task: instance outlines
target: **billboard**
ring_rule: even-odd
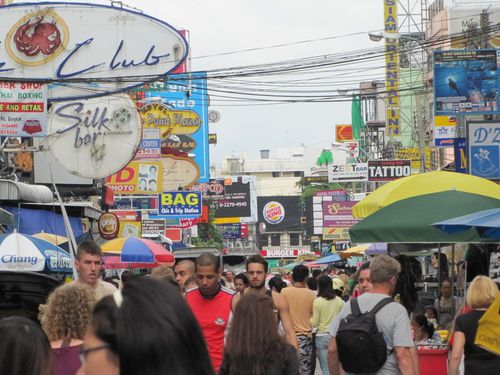
[[[164,192],[158,195],[159,206],[158,210],[159,216],[173,217],[178,218],[196,218],[202,215],[202,198],[200,192],[174,191],[170,192]]]
[[[132,161],[124,168],[115,174],[106,178],[106,186],[110,187],[116,194],[157,194],[163,191],[163,180],[162,166],[161,162],[155,161]]]
[[[126,90],[152,77],[164,75],[176,68],[185,60],[188,54],[188,45],[183,36],[175,29],[163,21],[136,11],[121,7],[79,3],[45,2],[15,4],[3,7],[0,12],[0,35],[2,35],[2,47],[0,51],[0,66],[3,79],[14,81],[32,81],[41,80],[55,82],[48,87],[49,100],[59,101],[95,97]],[[66,84],[65,82],[78,80],[78,84]]]
[[[411,160],[368,160],[368,181],[376,181],[381,182],[394,180],[398,178],[410,176],[411,174]]]
[[[47,135],[47,85],[42,83],[20,82],[0,82],[0,136],[15,137],[43,137]]]
[[[302,214],[302,206],[300,202],[300,197],[296,196],[272,196],[270,197],[258,197],[258,222],[266,224],[266,232],[285,231],[298,231],[302,230],[302,225],[300,221]]]
[[[345,165],[333,164],[329,169],[328,174],[329,182],[344,182],[363,181],[367,180],[368,167],[368,163],[355,163],[351,164],[343,164]]]
[[[468,122],[467,126],[468,140],[468,149],[469,173],[476,176],[491,179],[500,179],[500,122]]]
[[[475,115],[482,114],[499,114],[499,97],[498,92],[499,86],[497,70],[498,65],[498,50],[484,49],[482,50],[458,50],[434,51],[434,84],[435,116]]]
[[[350,227],[360,222],[352,216],[352,207],[358,202],[352,201],[322,201],[323,221],[323,227],[329,228],[336,227]]]
[[[141,110],[141,116],[144,128],[160,129],[161,147],[162,158],[169,171],[168,177],[165,181],[175,181],[174,185],[167,188],[176,189],[180,186],[186,188],[197,182],[209,182],[208,118],[208,97],[206,81],[206,73],[201,72],[186,74],[171,75],[167,81],[164,90],[145,92],[145,98],[160,98],[165,104],[153,104],[144,106]],[[182,168],[174,166],[182,164]],[[184,145],[190,146],[188,150]]]

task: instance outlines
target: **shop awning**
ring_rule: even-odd
[[[0,201],[18,201],[42,203],[49,203],[54,201],[53,192],[48,187],[41,185],[32,185],[16,181],[1,179],[0,182]]]

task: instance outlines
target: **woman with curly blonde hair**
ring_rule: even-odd
[[[91,288],[85,285],[77,283],[71,283],[60,286],[51,293],[43,310],[43,315],[41,320],[42,326],[48,337],[51,344],[54,366],[54,375],[75,375],[81,364],[79,354],[95,302],[95,294]]]

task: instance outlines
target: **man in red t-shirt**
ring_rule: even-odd
[[[190,290],[186,292],[186,300],[199,324],[202,330],[215,373],[218,373],[223,358],[224,342],[225,336],[232,316],[231,303],[233,296],[235,292],[220,285],[220,264],[219,257],[209,253],[204,253],[197,258],[195,264],[195,275],[198,287]]]

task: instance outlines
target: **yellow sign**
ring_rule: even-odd
[[[431,171],[432,169],[432,151],[430,147],[425,147],[425,170],[427,171]]]
[[[106,184],[108,186],[113,190],[115,194],[157,194],[163,192],[163,166],[161,162],[145,161],[133,161],[114,175],[107,177]]]
[[[337,228],[339,227],[335,228],[323,228],[323,240],[349,240],[349,234],[348,229],[350,228],[344,227]]]
[[[118,237],[135,237],[140,238],[142,233],[142,225],[140,221],[120,221],[120,225],[119,230]]]
[[[142,123],[145,128],[157,128],[161,129],[161,140],[166,139],[171,134],[181,135],[186,134],[193,134],[200,128],[202,121],[198,114],[196,112],[189,110],[172,110],[162,103],[155,103],[153,104],[148,104],[141,108],[140,113]]]
[[[398,40],[395,35],[394,39],[386,36],[385,40],[386,74],[387,107],[386,109],[386,132],[389,137],[395,136],[399,136],[401,132],[400,115],[399,79],[399,65]],[[397,19],[398,9],[397,4],[399,0],[384,0],[384,21],[386,34],[396,34],[398,33],[398,17]]]

